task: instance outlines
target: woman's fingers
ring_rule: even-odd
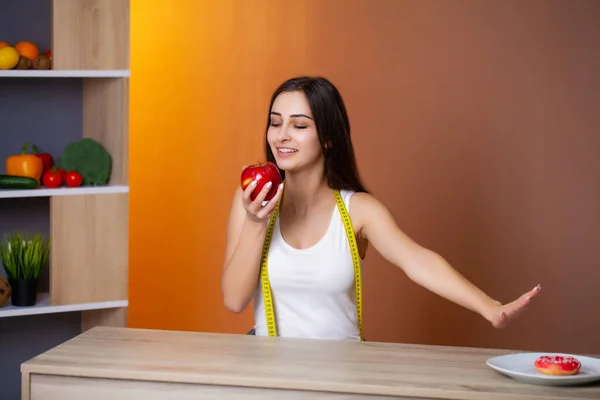
[[[247,206],[251,201],[251,196],[253,192],[257,185],[257,181],[255,180],[249,184],[243,192],[242,197],[245,206]]]
[[[263,208],[262,204],[272,185],[272,182],[267,182],[261,189],[258,193],[255,198],[249,205],[247,209],[248,209],[252,214],[257,215],[259,211]]]
[[[268,202],[259,212],[258,210],[257,217],[258,217],[262,219],[269,215],[274,210],[275,206],[279,201],[282,195],[283,191],[283,184],[284,183],[280,184],[274,197],[270,200]]]
[[[536,287],[520,296],[518,299],[507,305],[509,317],[513,317],[519,314],[522,309],[528,304],[529,304],[532,298],[538,294],[541,290],[541,286],[537,285]]]
[[[541,289],[541,285],[539,283],[537,286],[527,293],[526,292],[526,297],[529,299],[533,298],[535,296],[540,293]]]
[[[251,182],[243,192],[242,196],[243,204],[247,212],[251,217],[252,219],[259,220],[266,218],[270,214],[281,197],[283,190],[283,183],[278,186],[275,196],[267,202],[265,202],[265,199],[272,187],[272,182],[267,182],[256,195],[253,201],[251,198],[256,189],[258,181],[256,181]],[[264,207],[263,203],[266,203]]]

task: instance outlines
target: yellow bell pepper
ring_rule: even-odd
[[[31,154],[25,154],[29,143],[25,143],[20,154],[9,156],[6,160],[6,175],[28,177],[40,180],[42,175],[43,168],[43,164],[41,159],[35,155]]]

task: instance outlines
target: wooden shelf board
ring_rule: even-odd
[[[36,189],[24,190],[4,189],[0,190],[0,198],[19,198],[42,197],[61,196],[84,195],[104,194],[121,193],[129,193],[129,187],[125,185],[115,185],[113,186],[99,186],[77,187],[73,188],[67,187],[61,187],[53,189],[42,187]]]
[[[0,70],[0,78],[122,78],[130,76],[130,70]]]
[[[105,309],[127,307],[129,302],[125,300],[88,303],[54,306],[49,304],[49,292],[43,292],[38,294],[36,306],[22,307],[16,307],[11,305],[9,300],[8,304],[1,308],[0,309],[0,318],[9,317],[46,314],[68,312]]]

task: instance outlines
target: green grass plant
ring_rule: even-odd
[[[39,234],[24,234],[17,232],[9,235],[6,233],[0,247],[0,259],[7,277],[14,280],[27,280],[38,279],[43,268],[45,266],[49,256],[49,242]]]

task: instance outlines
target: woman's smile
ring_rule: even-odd
[[[292,156],[298,152],[298,150],[286,147],[279,147],[277,150],[278,157],[285,158],[291,157]]]

